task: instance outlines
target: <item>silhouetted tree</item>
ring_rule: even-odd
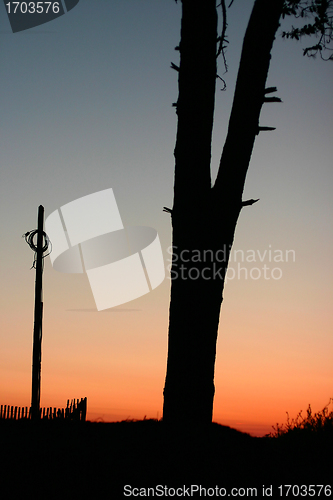
[[[263,102],[276,102],[280,99],[269,96],[277,89],[265,88],[271,56],[271,51],[281,16],[291,15],[302,18],[313,17],[313,23],[297,30],[293,28],[283,36],[294,38],[311,34],[319,34],[321,41],[305,52],[309,55],[324,52],[332,36],[332,1],[319,0],[256,0],[245,34],[228,131],[215,184],[211,184],[210,163],[217,67],[216,63],[217,55],[224,54],[226,19],[226,4],[222,1],[222,33],[218,38],[216,0],[182,0],[181,40],[178,49],[180,53],[180,65],[171,64],[178,73],[179,94],[176,106],[178,124],[175,151],[174,205],[172,209],[164,208],[171,214],[173,233],[173,252],[167,370],[165,383],[163,420],[168,423],[184,422],[203,424],[212,422],[214,390],[214,373],[217,337],[225,274],[238,218],[243,207],[258,200],[241,200],[246,176],[256,136],[262,129],[258,122]]]

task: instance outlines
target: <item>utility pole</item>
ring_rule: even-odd
[[[37,247],[33,246],[32,248],[36,250],[36,269],[35,292],[34,326],[33,341],[32,372],[32,384],[31,407],[31,419],[35,421],[40,419],[40,396],[41,374],[41,355],[42,333],[42,317],[43,313],[42,290],[43,257],[43,252],[47,246],[47,239],[44,246],[43,241],[44,234],[43,230],[44,208],[41,204],[38,209],[38,226],[37,231],[32,232],[31,245],[33,245],[32,238],[37,232]]]

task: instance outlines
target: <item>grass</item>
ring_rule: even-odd
[[[299,432],[310,434],[317,434],[328,433],[332,434],[333,430],[333,408],[330,412],[330,405],[333,405],[333,398],[330,398],[329,403],[320,411],[316,413],[312,413],[311,405],[309,404],[305,417],[302,416],[302,409],[294,419],[290,419],[288,411],[287,414],[287,423],[282,425],[277,424],[273,426],[274,432],[267,435],[267,437],[278,438],[282,436],[301,433]]]
[[[333,467],[332,454],[333,439],[332,432],[332,413],[327,405],[322,411],[313,414],[310,406],[306,417],[302,417],[302,412],[293,420],[288,419],[286,426],[276,426],[273,434],[262,438],[257,438],[223,425],[213,424],[204,430],[191,427],[184,420],[175,428],[170,429],[161,421],[150,419],[106,423],[98,422],[58,422],[46,421],[37,426],[28,421],[0,421],[0,446],[1,494],[5,499],[5,492],[9,492],[11,498],[18,498],[29,491],[39,491],[35,498],[124,499],[124,485],[130,485],[145,488],[160,485],[175,487],[194,484],[206,487],[257,487],[260,499],[263,485],[300,484],[328,484],[331,480]],[[286,439],[287,436],[297,436],[297,439]],[[278,498],[278,489],[273,496]]]

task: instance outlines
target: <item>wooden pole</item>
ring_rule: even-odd
[[[42,332],[42,316],[43,312],[42,293],[43,252],[43,230],[44,208],[41,204],[38,209],[37,247],[35,293],[34,327],[33,340],[32,373],[32,385],[31,408],[31,419],[36,421],[40,419],[40,395],[41,373],[41,354]]]

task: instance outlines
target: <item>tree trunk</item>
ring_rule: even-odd
[[[211,187],[210,167],[216,76],[216,57],[217,17],[215,0],[182,0],[183,7],[180,48],[179,95],[177,104],[178,124],[175,152],[175,170],[174,203],[172,214],[173,238],[173,252],[167,369],[164,393],[163,421],[169,424],[177,424],[182,421],[201,425],[212,423],[216,345],[224,280],[237,221],[241,208],[245,178],[258,128],[259,116],[264,97],[265,84],[269,67],[270,53],[279,21],[283,0],[256,0],[245,36],[228,132],[215,185]]]

